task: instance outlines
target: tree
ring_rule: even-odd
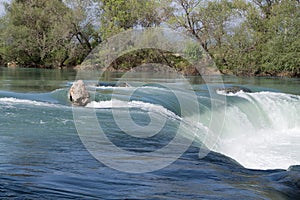
[[[159,25],[161,22],[158,16],[159,16],[157,12],[158,7],[158,3],[154,0],[103,0],[100,5],[101,15],[101,32],[104,39],[121,32],[132,28],[145,27],[150,27]]]
[[[272,5],[271,10],[269,13],[269,17],[265,20],[266,28],[267,31],[264,35],[266,39],[265,47],[262,53],[263,58],[262,67],[264,71],[271,69],[274,73],[278,73],[282,71],[290,72],[295,75],[300,73],[300,11],[300,5],[298,1],[280,1],[276,1],[277,3]]]
[[[206,24],[202,21],[199,10],[201,4],[203,4],[203,1],[199,0],[166,0],[164,6],[165,13],[166,19],[170,26],[176,29],[182,30],[183,29],[189,34],[196,38],[201,44],[203,48],[207,51],[208,51],[208,36],[204,32],[206,28]]]
[[[52,68],[80,64],[88,53],[101,41],[95,27],[88,18],[86,9],[90,5],[92,1],[82,1],[80,0],[74,1],[70,5],[67,1],[55,0],[50,1],[46,0],[16,0],[11,2],[7,7],[7,13],[3,18],[4,27],[0,28],[1,39],[0,54],[3,60],[7,61],[16,61],[21,65],[29,67],[47,67]]]
[[[25,0],[21,1],[13,1],[7,9],[5,32],[2,32],[4,45],[4,49],[0,53],[8,60],[13,60],[17,61],[21,64],[29,66],[45,66],[49,67],[56,66],[61,66],[67,57],[68,46],[67,46],[71,36],[69,19],[70,15],[70,10],[61,1],[57,0],[50,1],[44,0]]]
[[[6,25],[6,21],[5,17],[0,17],[0,65],[3,65],[5,63],[5,59],[4,55],[6,51],[5,47],[4,32]]]
[[[299,76],[300,66],[299,67],[300,45],[299,33],[300,27],[300,6],[299,1],[275,1],[254,0],[249,8],[247,12],[246,19],[240,26],[244,28],[235,33],[236,36],[242,33],[247,36],[242,43],[245,44],[243,48],[238,48],[241,55],[238,58],[242,57],[243,63],[239,63],[239,70],[248,71],[255,75],[277,75],[281,73],[287,73],[292,76]],[[236,56],[233,60],[237,60]]]
[[[239,0],[231,1],[224,0],[218,1],[187,0],[176,0],[174,1],[169,0],[167,6],[167,12],[170,12],[169,6],[173,10],[171,15],[167,14],[169,23],[171,27],[181,30],[185,30],[189,34],[198,40],[200,44],[207,53],[214,59],[218,66],[228,65],[226,58],[226,56],[228,49],[228,39],[231,34],[230,32],[230,28],[237,20],[241,15],[246,3]]]
[[[102,42],[102,39],[98,30],[99,28],[100,14],[100,10],[96,8],[99,6],[99,2],[96,0],[64,0],[65,4],[71,9],[72,13],[72,18],[70,22],[73,36],[71,43],[73,47],[70,53],[70,57],[74,59],[68,61],[75,64],[80,64],[85,58],[98,44]]]
[[[96,45],[116,34],[131,29],[142,29],[146,27],[154,27],[162,24],[187,33],[196,39],[199,43],[199,48],[194,44],[186,49],[186,53],[195,58],[202,48],[206,51],[224,73],[231,72],[236,74],[255,75],[277,75],[283,71],[297,77],[300,73],[300,44],[299,32],[300,28],[300,0],[213,0],[209,1],[201,0],[72,0],[14,0],[6,7],[6,15],[0,18],[0,62],[16,61],[26,66],[40,66],[53,67],[80,64]],[[119,65],[125,61],[124,68],[137,63],[144,63],[148,61],[165,61],[168,65],[176,66],[181,60],[175,57],[169,52],[160,52],[154,49],[138,51],[133,54],[127,54],[128,59],[124,57],[114,64]],[[149,40],[155,40],[149,36]]]
[[[236,74],[257,75],[276,75],[283,71],[291,73],[291,75],[298,75],[300,70],[299,63],[299,42],[299,24],[300,18],[299,1],[295,0],[290,1],[278,0],[254,0],[250,1],[242,0],[214,0],[210,1],[194,0],[165,0],[165,16],[170,26],[178,30],[183,30],[198,40],[200,44],[209,54],[214,60],[219,68],[224,72],[232,71]]]

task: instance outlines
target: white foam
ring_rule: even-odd
[[[300,130],[295,130],[277,131],[270,129],[264,129],[266,130],[261,130],[256,133],[252,135],[246,134],[224,139],[222,140],[221,147],[219,151],[224,154],[227,155],[236,160],[244,166],[248,168],[255,169],[286,169],[292,165],[300,165],[300,156],[299,152],[300,148]]]
[[[300,97],[296,95],[282,94],[284,93],[265,92],[251,93],[237,92],[239,93],[229,95],[240,97],[246,99],[248,103],[233,104],[228,107],[226,114],[226,120],[221,142],[215,150],[220,152],[233,158],[243,165],[248,168],[261,169],[276,169],[280,168],[286,169],[291,165],[300,165]]]
[[[230,93],[225,92],[225,90],[217,90],[217,92],[216,90],[217,94],[221,95],[230,96],[239,96],[241,94],[245,94],[244,90],[243,92],[242,90],[234,93],[232,92],[228,92]]]
[[[167,89],[162,87],[148,86],[143,86],[139,87],[129,86],[124,87],[120,86],[97,86],[89,85],[88,87],[92,89],[109,90],[127,90],[138,89],[153,90],[157,90],[166,91]]]
[[[169,89],[162,87],[148,86],[144,86],[140,88],[147,89],[156,90],[160,90],[165,91]]]
[[[121,89],[119,88],[126,88],[124,87],[109,86],[95,86],[89,85],[88,88],[97,89],[108,90],[112,90],[117,88]]]
[[[116,99],[108,101],[104,101],[96,102],[94,101],[88,104],[86,107],[91,108],[103,109],[122,108],[137,108],[148,112],[152,112],[156,113],[175,119],[181,120],[181,118],[171,111],[167,109],[160,105],[153,104],[140,101],[132,101],[126,102],[128,101],[114,100]]]
[[[244,98],[251,99],[250,101],[254,104],[258,105],[262,112],[267,115],[271,123],[271,127],[277,130],[286,130],[298,127],[300,129],[300,98],[299,96],[280,93],[264,92],[258,93],[251,93],[247,94],[243,94]]]
[[[55,107],[55,106],[57,107],[58,105],[45,102],[41,102],[30,100],[24,99],[10,98],[4,97],[6,98],[0,98],[0,103],[6,105],[11,105],[9,106],[16,104],[25,104],[29,105],[40,106]]]

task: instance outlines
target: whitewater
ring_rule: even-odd
[[[259,169],[273,169],[282,168],[287,169],[289,166],[298,164],[300,161],[300,156],[299,152],[300,146],[300,97],[296,95],[283,94],[283,93],[266,92],[250,93],[239,92],[236,94],[228,94],[228,98],[240,98],[244,100],[240,103],[234,105],[230,104],[227,109],[226,116],[226,121],[220,145],[216,150],[221,152],[235,159],[248,168]]]
[[[227,103],[225,116],[221,115],[225,119],[213,119],[224,123],[221,133],[217,133],[218,137],[215,145],[211,146],[211,150],[224,154],[236,160],[245,167],[253,169],[288,169],[289,166],[300,164],[300,156],[299,152],[300,146],[300,96],[287,94],[276,92],[268,92],[264,91],[260,92],[248,93],[241,91],[235,94],[231,93],[227,94],[222,91],[215,91],[220,95],[225,95]],[[92,102],[86,107],[100,109],[125,108],[137,108],[145,111],[158,113],[165,117],[171,117],[183,121],[183,119],[163,106],[139,101],[132,101],[110,100],[108,101]],[[190,129],[195,131],[195,134],[203,143],[208,134],[212,134],[209,129],[209,123],[198,121],[196,120],[187,122]],[[156,93],[152,91],[162,91],[166,89],[155,87],[150,87],[142,87],[143,91],[151,90],[151,93]],[[116,90],[136,90],[140,88],[118,88]],[[205,115],[211,115],[211,112],[218,112],[218,110],[210,111],[206,111]],[[113,90],[113,88],[103,87],[98,87],[98,89],[108,89]],[[190,135],[188,132],[182,134]]]

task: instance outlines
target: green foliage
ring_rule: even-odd
[[[2,59],[7,62],[12,61],[17,61],[20,65],[28,67],[48,67],[50,68],[76,64],[78,60],[83,61],[82,57],[85,57],[92,49],[96,40],[91,40],[94,30],[90,25],[81,26],[81,22],[85,20],[85,17],[66,6],[67,5],[60,0],[27,0],[25,1],[12,1],[10,5],[8,5],[5,16],[1,19],[5,25],[0,29],[1,39],[0,54]]]
[[[2,33],[3,35],[4,51],[2,55],[7,59],[18,61],[21,64],[34,66],[35,65],[42,65],[49,66],[53,64],[60,64],[63,60],[59,54],[64,49],[70,34],[69,24],[67,22],[69,16],[67,7],[60,1],[32,0],[24,3],[16,1],[12,2],[7,11],[6,21],[6,25],[5,29]]]
[[[160,25],[168,26],[180,31],[184,31],[194,37],[198,44],[189,44],[184,52],[186,57],[196,62],[203,56],[203,49],[212,57],[221,71],[241,75],[279,75],[283,73],[293,76],[300,76],[300,2],[296,0],[213,0],[209,1],[203,0],[63,0],[13,0],[6,7],[6,15],[0,18],[0,63],[15,61],[24,66],[45,67],[53,67],[70,66],[80,64],[85,58],[98,44],[114,35],[130,29],[141,29]],[[150,62],[161,62],[181,70],[188,67],[188,63],[181,58],[175,56],[170,52],[161,52],[151,49],[126,53],[127,58],[123,56],[112,64],[115,69],[128,69],[139,64]],[[155,36],[148,35],[149,41],[156,42]]]
[[[186,48],[184,52],[185,56],[189,59],[195,63],[202,59],[203,50],[201,46],[197,43],[189,43]]]
[[[187,70],[194,69],[188,61],[181,57],[175,54],[175,55],[171,52],[161,51],[163,50],[157,49],[152,49],[148,48],[150,49],[141,49],[129,52],[121,56],[114,61],[109,67],[109,69],[112,69],[121,71],[125,71],[130,70],[141,65],[150,63],[155,64],[155,63],[165,65],[171,67],[175,69],[179,72],[185,73]]]
[[[245,27],[234,34],[237,38],[241,33],[249,35],[241,41],[239,43],[245,44],[243,52],[241,47],[240,49],[241,55],[234,57],[234,59],[242,56],[243,63],[235,67],[245,71],[250,71],[250,73],[260,75],[277,75],[281,73],[287,73],[293,76],[299,75],[300,65],[299,67],[300,45],[299,47],[300,39],[299,35],[300,25],[300,4],[296,1],[270,1],[269,5],[262,1],[257,9],[254,5],[250,6],[245,21],[240,25]],[[232,44],[238,43],[233,39]]]
[[[284,1],[280,4],[276,4],[272,7],[271,14],[272,14],[266,22],[268,32],[265,35],[267,41],[265,46],[266,50],[263,55],[269,62],[264,63],[264,67],[267,69],[272,68],[275,72],[286,71],[290,71],[293,73],[299,73],[300,65],[300,37],[299,39],[300,31],[300,4],[292,1]]]
[[[246,75],[278,75],[285,73],[294,76],[300,76],[300,65],[300,39],[299,35],[300,25],[300,5],[299,1],[275,1],[254,0],[250,1],[242,0],[214,0],[210,1],[192,0],[166,0],[167,4],[165,10],[169,13],[171,9],[173,14],[164,14],[168,17],[168,21],[172,27],[186,30],[190,34],[195,37],[202,46],[211,56],[222,71],[226,73],[231,72],[235,74]]]
[[[155,26],[161,23],[158,17],[157,8],[159,4],[154,0],[103,0],[101,3],[101,8],[102,12],[101,17],[101,29],[102,37],[105,39],[123,31],[134,28],[145,27],[150,27]]]

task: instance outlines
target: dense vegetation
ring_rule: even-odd
[[[15,61],[22,66],[56,68],[54,67],[72,66],[80,64],[93,48],[110,37],[123,31],[131,29],[162,26],[185,32],[199,41],[199,45],[208,52],[223,73],[231,73],[241,75],[275,75],[300,76],[300,0],[213,0],[209,1],[203,0],[64,0],[12,0],[10,4],[6,4],[6,13],[0,20],[0,62],[4,64],[11,61]],[[133,53],[119,59],[114,63],[116,68],[128,68],[137,63],[151,61],[160,61],[165,60],[167,64],[172,62],[175,67],[183,67],[184,62],[171,54],[165,53],[160,54],[155,50],[146,50]],[[165,57],[159,58],[160,55]]]
[[[2,21],[0,29],[1,40],[0,47],[0,56],[3,62],[15,61],[21,66],[34,67],[46,67],[51,68],[55,67],[70,66],[80,64],[92,49],[101,41],[94,25],[89,18],[88,13],[88,9],[92,2],[78,1],[63,2],[60,0],[15,0],[6,6],[6,15],[0,20]]]

